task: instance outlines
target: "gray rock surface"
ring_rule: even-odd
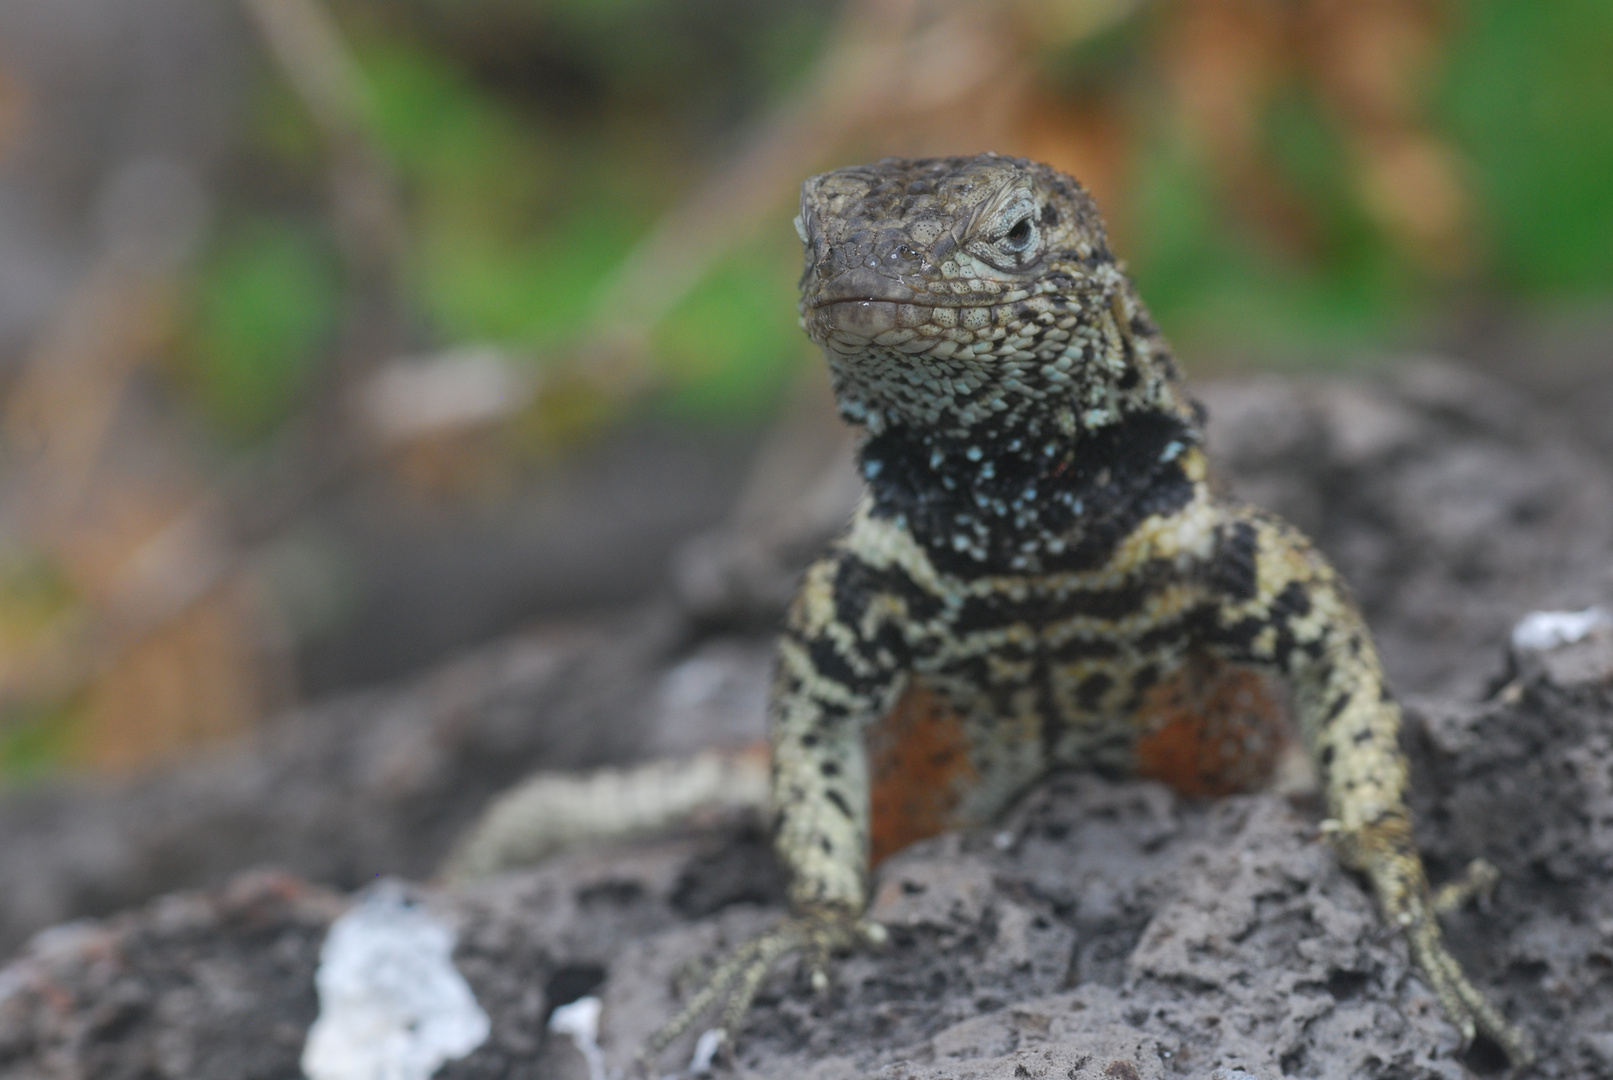
[[[248,744],[202,762],[119,784],[77,780],[38,785],[0,796],[0,952],[9,953],[32,930],[77,916],[107,914],[172,889],[218,884],[249,866],[278,865],[315,880],[350,889],[385,873],[427,877],[482,804],[542,761],[559,768],[582,768],[631,755],[644,729],[643,712],[655,702],[661,667],[676,643],[677,621],[650,616],[628,626],[620,622],[556,627],[506,641],[395,688],[350,694],[280,719]]]
[[[1483,1043],[1465,1052],[1363,889],[1316,836],[1316,807],[1271,794],[1190,803],[1153,784],[1061,775],[1031,794],[995,832],[941,837],[907,849],[880,868],[873,911],[891,930],[888,948],[839,960],[828,996],[814,998],[801,971],[786,962],[765,986],[733,1066],[738,1076],[931,1080],[1000,1077],[1152,1078],[1225,1076],[1447,1080],[1502,1072],[1497,1051]],[[1448,920],[1455,951],[1505,1009],[1536,1032],[1544,1053],[1532,1075],[1576,1080],[1613,1075],[1607,1033],[1613,1026],[1613,916],[1606,886],[1613,860],[1613,687],[1605,678],[1566,685],[1526,658],[1515,682],[1488,701],[1426,700],[1412,712],[1408,735],[1418,774],[1421,836],[1437,877],[1482,854],[1502,870],[1496,894]],[[281,875],[256,874],[213,892],[170,896],[104,922],[70,925],[39,936],[0,976],[0,1074],[17,1079],[295,1077],[302,1036],[314,1016],[313,975],[322,930],[344,904],[339,896]],[[778,918],[778,880],[756,887],[767,849],[758,835],[714,832],[562,857],[538,870],[430,897],[460,930],[456,962],[494,1022],[485,1046],[440,1070],[440,1078],[583,1076],[571,1044],[544,1034],[547,1013],[587,992],[603,996],[606,1055],[620,1065],[694,983],[698,965]]]
[[[1390,677],[1401,692],[1452,691],[1471,695],[1496,673],[1492,665],[1516,620],[1531,609],[1584,607],[1613,595],[1613,493],[1606,465],[1568,439],[1564,422],[1502,385],[1443,362],[1400,363],[1391,376],[1376,380],[1263,378],[1203,385],[1199,395],[1209,408],[1209,457],[1235,494],[1280,513],[1309,534],[1343,572],[1371,624]]]

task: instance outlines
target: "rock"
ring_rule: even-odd
[[[509,638],[397,687],[345,695],[277,719],[246,745],[125,782],[68,780],[0,793],[0,956],[8,955],[34,929],[79,916],[109,914],[168,890],[218,885],[244,869],[269,863],[337,888],[355,888],[385,873],[417,878],[432,874],[454,840],[492,796],[540,766],[579,768],[632,757],[640,750],[668,660],[682,632],[679,620],[662,609],[637,612],[632,622],[561,626]]]
[[[1338,566],[1372,626],[1387,671],[1398,690],[1473,695],[1498,673],[1493,665],[1515,622],[1538,607],[1581,609],[1613,596],[1613,488],[1605,466],[1564,439],[1560,423],[1502,385],[1448,364],[1426,361],[1399,365],[1391,377],[1375,380],[1264,378],[1205,384],[1199,391],[1209,411],[1209,454],[1233,493],[1279,513],[1304,530]]]
[[[886,949],[837,960],[828,997],[816,999],[797,965],[787,962],[766,981],[733,1066],[738,1077],[1045,1078],[1282,1077],[1456,1079],[1499,1069],[1498,1051],[1482,1043],[1466,1053],[1363,888],[1317,836],[1317,808],[1272,793],[1193,803],[1155,784],[1062,774],[1032,793],[995,831],[941,836],[898,853],[877,872],[875,912],[891,929]],[[1534,1075],[1565,1079],[1602,1075],[1613,1017],[1613,904],[1605,887],[1613,867],[1613,691],[1602,684],[1559,686],[1540,670],[1504,700],[1421,699],[1408,714],[1420,837],[1437,881],[1482,855],[1502,871],[1495,896],[1449,918],[1451,945],[1482,987],[1535,1033],[1545,1051]],[[171,896],[101,923],[78,923],[40,935],[0,977],[0,1072],[23,1079],[146,1076],[177,1080],[293,1075],[314,1010],[313,976],[323,930],[344,907],[338,896],[283,876],[255,875],[218,891]],[[552,1010],[591,993],[602,997],[606,1064],[619,1067],[694,985],[699,965],[771,924],[782,912],[780,895],[722,893],[729,849],[762,866],[766,850],[741,830],[571,853],[533,871],[424,895],[459,932],[454,962],[493,1021],[487,1044],[436,1073],[442,1079],[584,1075],[575,1047],[546,1029]],[[694,1033],[668,1055],[669,1067],[690,1054]],[[678,898],[708,896],[697,911]]]

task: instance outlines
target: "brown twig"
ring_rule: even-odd
[[[374,139],[370,101],[360,69],[332,16],[317,0],[242,0],[276,65],[320,129],[332,160],[333,216],[352,268],[360,271],[363,279],[388,290],[396,288],[396,273],[405,251],[405,220],[399,186],[386,157]]]

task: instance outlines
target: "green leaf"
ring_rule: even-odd
[[[1449,124],[1474,167],[1494,233],[1493,277],[1499,284],[1527,295],[1544,296],[1553,292],[1584,295],[1613,288],[1613,4],[1605,0],[1477,0],[1460,8],[1465,21],[1452,43],[1443,98]]]
[[[225,237],[206,264],[198,284],[195,319],[186,350],[189,380],[206,413],[227,433],[247,440],[266,433],[290,408],[329,343],[341,306],[341,285],[335,256],[317,234],[292,222],[260,220],[242,226]]]

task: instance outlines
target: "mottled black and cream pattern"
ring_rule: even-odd
[[[963,717],[978,779],[959,816],[984,822],[1054,766],[1128,772],[1140,732],[1132,714],[1146,691],[1197,649],[1276,672],[1290,682],[1299,726],[1326,793],[1329,830],[1344,858],[1370,879],[1387,919],[1406,935],[1418,967],[1465,1038],[1481,1030],[1523,1061],[1529,1044],[1474,988],[1445,949],[1404,803],[1407,768],[1397,745],[1398,714],[1367,630],[1335,573],[1300,534],[1274,517],[1216,494],[1208,483],[1199,420],[1167,347],[1114,255],[1092,200],[1077,183],[1044,165],[989,154],[970,158],[883,161],[807,180],[796,225],[804,246],[801,323],[825,352],[842,415],[866,430],[859,461],[869,490],[846,535],[807,573],[781,639],[771,719],[777,852],[790,870],[796,917],[734,956],[654,1045],[658,1047],[727,993],[724,1028],[735,1031],[768,964],[796,948],[823,955],[878,930],[858,921],[868,900],[869,772],[864,733],[913,681],[935,692]]]

